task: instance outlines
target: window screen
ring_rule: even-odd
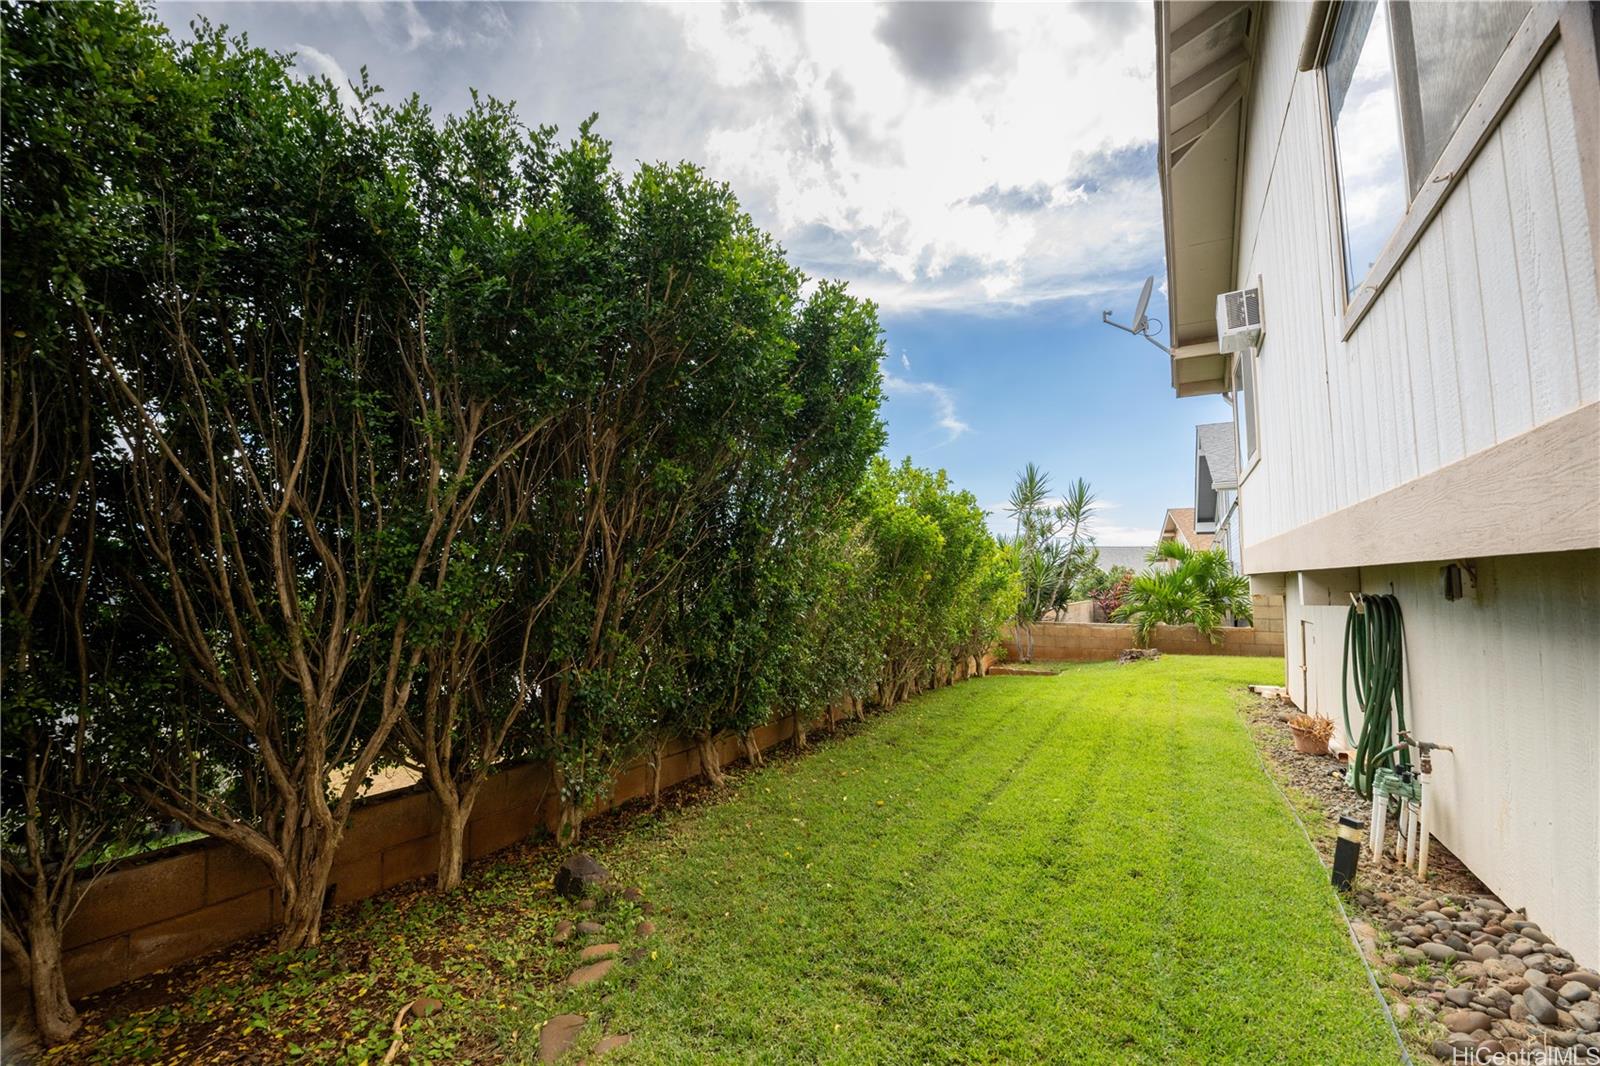
[[[1449,3],[1394,3],[1392,9],[1399,90],[1411,195],[1417,193],[1530,8],[1530,3],[1500,2],[1461,2]]]

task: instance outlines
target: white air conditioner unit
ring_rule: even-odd
[[[1237,353],[1259,346],[1262,335],[1262,324],[1259,287],[1218,294],[1216,312],[1219,349],[1224,352]]]

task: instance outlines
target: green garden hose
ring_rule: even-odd
[[[1363,798],[1371,798],[1375,776],[1382,770],[1409,769],[1410,759],[1406,744],[1400,738],[1406,731],[1403,690],[1404,626],[1400,603],[1394,595],[1360,595],[1348,613],[1345,635],[1342,700],[1346,738],[1355,751],[1348,780]],[[1359,739],[1353,733],[1349,716],[1352,681],[1363,719]]]

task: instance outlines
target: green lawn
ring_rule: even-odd
[[[253,1046],[319,1048],[316,1058],[379,1061],[395,1007],[423,990],[444,1000],[446,1009],[414,1027],[410,1061],[533,1061],[542,1020],[568,1010],[589,1016],[579,1052],[607,1031],[636,1037],[607,1062],[1380,1062],[1396,1056],[1315,857],[1260,769],[1236,706],[1243,684],[1281,679],[1278,660],[1166,657],[1156,663],[1075,665],[1053,677],[994,677],[930,693],[807,755],[738,776],[723,799],[634,824],[595,843],[596,856],[660,907],[649,953],[592,988],[562,991],[554,981],[574,965],[576,948],[548,946],[550,923],[565,915],[546,884],[553,858],[480,869],[459,898],[385,900],[339,920],[321,957],[279,978],[257,968],[235,1000],[247,1003],[273,980],[302,981],[298,997],[274,1000]],[[200,1008],[194,1001],[155,1017],[126,1018],[77,1051],[127,1056],[155,1046],[130,1037],[139,1021],[170,1050]],[[303,1003],[351,1002],[365,981],[373,1002],[310,1031]],[[375,947],[357,968],[332,963],[358,944]],[[227,981],[210,979],[198,995],[227,1001]],[[611,929],[632,927],[632,909],[608,917]]]

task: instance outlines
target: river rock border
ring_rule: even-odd
[[[1534,1060],[1542,1052],[1560,1062],[1554,1048],[1566,1055],[1600,1053],[1600,973],[1580,965],[1523,913],[1499,901],[1435,840],[1429,882],[1418,881],[1409,869],[1387,860],[1374,868],[1365,854],[1352,895],[1352,927],[1414,1052],[1428,1054],[1442,1062]],[[1270,695],[1250,702],[1244,708],[1260,752],[1282,784],[1312,800],[1326,822],[1310,828],[1325,865],[1331,863],[1335,826],[1341,813],[1362,817],[1371,807],[1343,783],[1343,769],[1335,759],[1294,752],[1285,724],[1294,707]]]

